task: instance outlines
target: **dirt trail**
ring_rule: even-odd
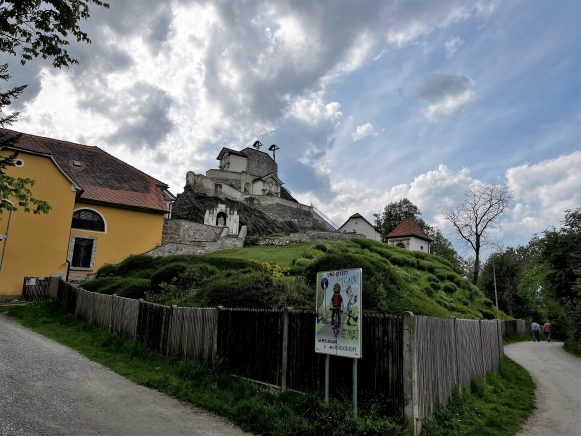
[[[537,409],[525,424],[519,435],[528,436],[581,436],[581,359],[571,355],[563,350],[563,343],[555,342],[537,342],[527,341],[513,344],[505,347],[505,354],[510,358],[524,367],[531,375],[537,385],[536,396]]]
[[[225,420],[166,396],[156,391],[135,384],[102,366],[89,360],[75,351],[29,330],[0,313],[0,435],[165,435],[241,435],[247,434]]]

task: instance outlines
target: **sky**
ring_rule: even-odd
[[[110,0],[110,10],[92,6],[90,20],[80,23],[93,42],[89,45],[72,41],[68,51],[80,62],[68,68],[54,69],[49,60],[35,59],[22,67],[15,56],[0,54],[0,63],[9,62],[12,79],[4,87],[29,84],[21,99],[10,107],[22,112],[14,130],[100,147],[166,183],[174,194],[183,191],[186,171],[202,173],[217,166],[216,157],[222,147],[242,149],[259,140],[266,146],[278,144],[279,176],[298,201],[314,205],[339,225],[357,211],[370,220],[390,202],[408,198],[421,209],[423,219],[441,229],[465,255],[443,216],[443,209],[460,204],[465,191],[480,184],[506,184],[513,193],[513,201],[493,235],[507,247],[527,243],[532,235],[562,221],[565,210],[581,207],[581,25],[581,3],[575,0],[545,1],[496,0],[380,1],[264,1]]]

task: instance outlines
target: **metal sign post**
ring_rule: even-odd
[[[330,363],[330,355],[353,358],[353,410],[355,417],[357,413],[357,359],[361,358],[362,290],[362,270],[358,268],[332,271],[318,272],[317,277],[316,302],[317,316],[315,338],[315,352],[326,354],[325,365],[325,402],[329,402],[330,383],[329,379]]]

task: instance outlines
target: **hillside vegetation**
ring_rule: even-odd
[[[278,308],[290,306],[300,309],[314,310],[316,272],[348,268],[363,268],[363,297],[365,312],[400,315],[406,311],[428,316],[491,319],[495,318],[492,301],[484,296],[478,288],[453,271],[449,262],[443,258],[419,252],[413,252],[366,239],[354,239],[350,241],[294,244],[284,247],[248,247],[200,256],[185,255],[156,258],[145,256],[131,256],[118,265],[109,265],[100,269],[96,279],[83,285],[86,290],[135,298],[141,298],[158,303],[197,307],[221,305],[227,307],[256,308]],[[502,312],[500,318],[507,318]]]

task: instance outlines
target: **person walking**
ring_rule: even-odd
[[[546,336],[549,343],[551,342],[551,330],[552,326],[550,322],[547,320],[543,327],[544,327],[544,331],[545,335]]]
[[[534,322],[531,325],[533,337],[534,342],[540,342],[539,333],[540,327],[538,323]]]

